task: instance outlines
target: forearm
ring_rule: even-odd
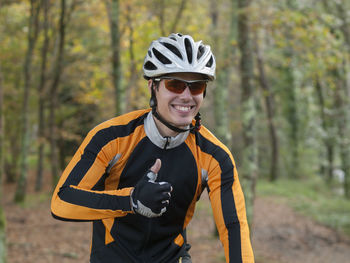
[[[220,181],[213,178],[209,178],[209,186],[210,192],[209,194],[213,210],[215,221],[217,226],[221,241],[224,247],[225,252],[226,262],[231,262],[254,263],[254,257],[251,245],[249,233],[249,229],[247,221],[244,197],[239,181],[236,169],[233,168],[220,173]]]
[[[65,220],[95,220],[125,216],[129,213],[132,213],[130,202],[130,193],[133,188],[126,188],[118,190],[100,191],[96,191],[84,189],[74,186],[66,186],[62,187],[57,187],[51,201],[51,210],[54,216],[57,218]]]
[[[242,211],[242,207],[236,206],[232,203],[226,202],[224,205],[220,204],[215,204],[216,208],[214,212],[214,217],[221,241],[223,245],[225,253],[226,261],[228,263],[232,262],[253,263],[254,261],[254,257],[251,245],[250,238],[249,229],[247,221],[246,222],[245,212]],[[231,215],[225,214],[224,209],[222,209],[222,206],[230,206],[233,212]]]

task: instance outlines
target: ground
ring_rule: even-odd
[[[349,262],[350,256],[350,240],[340,233],[314,222],[310,219],[295,212],[290,208],[276,199],[259,197],[255,200],[253,235],[252,240],[256,263],[296,263],[300,262],[307,263],[339,263]],[[8,263],[66,263],[89,262],[89,253],[91,234],[91,223],[83,223],[64,222],[53,219],[50,212],[50,205],[49,194],[36,195],[30,198],[25,206],[14,205],[12,201],[14,186],[5,186],[5,210],[7,221]],[[225,262],[223,249],[219,240],[213,236],[214,230],[214,225],[210,210],[208,198],[205,194],[198,204],[195,215],[188,229],[188,237],[192,247],[191,252],[193,263],[216,263]]]

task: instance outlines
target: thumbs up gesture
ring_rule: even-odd
[[[150,218],[154,217],[158,217],[162,215],[166,210],[166,209],[169,204],[171,196],[172,187],[169,183],[165,182],[156,182],[157,178],[157,174],[161,167],[161,160],[157,159],[151,168],[146,173],[136,185],[131,195],[131,200],[133,211],[137,213]]]
[[[147,174],[148,179],[149,177],[149,181],[154,183],[156,181],[157,177],[157,175],[161,167],[161,161],[162,160],[158,159],[156,161],[150,169],[148,173]]]

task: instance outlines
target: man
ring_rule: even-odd
[[[193,215],[196,203],[205,187],[208,191],[216,224],[225,252],[226,262],[237,263],[253,263],[254,259],[250,241],[244,199],[233,158],[228,149],[205,128],[201,127],[199,111],[205,95],[207,82],[215,79],[215,59],[209,47],[193,40],[190,35],[172,34],[152,42],[146,56],[143,68],[151,94],[150,105],[152,109],[135,111],[104,122],[91,130],[65,170],[53,195],[51,208],[54,218],[66,220],[87,220],[93,222],[93,232],[90,263],[135,262],[160,263],[191,262],[186,241],[185,230]]]

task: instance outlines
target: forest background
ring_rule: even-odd
[[[6,242],[8,233],[6,212],[14,207],[25,210],[28,203],[49,201],[51,192],[65,166],[89,130],[102,121],[132,110],[148,107],[149,93],[142,72],[143,59],[152,40],[176,32],[192,35],[194,39],[211,45],[217,64],[217,79],[209,85],[202,112],[202,122],[230,148],[235,158],[246,197],[249,220],[253,228],[261,222],[256,222],[253,207],[258,197],[272,198],[274,202],[287,204],[296,211],[347,237],[350,232],[350,1],[344,0],[143,0],[120,1],[116,0],[59,0],[1,0],[0,5],[0,203],[0,262],[4,262],[6,251],[14,241]]]

